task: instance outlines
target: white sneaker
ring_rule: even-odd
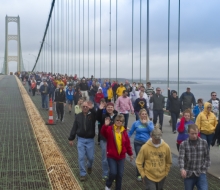
[[[106,186],[105,185],[105,190],[112,190]]]

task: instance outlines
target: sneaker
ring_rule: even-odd
[[[106,181],[108,178],[108,176],[103,176],[102,179],[104,181]]]
[[[105,190],[112,190],[106,186],[105,185]]]
[[[56,121],[60,120],[59,119],[59,117],[56,117]]]
[[[92,168],[87,168],[87,173],[90,174],[92,173]]]
[[[176,134],[176,130],[174,130],[173,133]]]
[[[137,179],[138,182],[142,182],[142,177],[140,176],[138,176]]]
[[[80,176],[80,181],[85,181],[86,177],[84,176]]]

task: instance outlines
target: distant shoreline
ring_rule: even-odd
[[[131,79],[121,78],[117,78],[117,81],[120,82],[125,82],[125,80],[127,80],[131,83],[134,82],[139,83],[140,83],[140,80],[136,79],[133,79],[133,81]],[[150,80],[151,84],[167,84],[167,80]],[[179,81],[179,84],[199,84],[199,83],[192,81]],[[169,80],[169,84],[178,84],[178,81],[171,80],[170,82]],[[146,80],[142,80],[141,83],[146,84]],[[116,78],[111,78],[110,81],[114,81],[115,79]],[[106,79],[107,78],[101,78],[102,81]]]

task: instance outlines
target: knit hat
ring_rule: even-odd
[[[102,90],[101,86],[100,88],[99,86],[98,90]]]
[[[111,102],[108,102],[106,105],[106,107],[111,106],[115,107],[113,106],[115,105]]]
[[[159,128],[155,127],[151,134],[155,139],[161,139],[162,137],[162,132]]]

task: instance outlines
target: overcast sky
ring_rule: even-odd
[[[181,0],[180,47],[180,78],[191,78],[196,77],[203,78],[219,78],[220,62],[220,25],[219,23],[220,13],[219,9],[220,5],[220,0]],[[56,24],[52,31],[53,41],[49,40],[47,43],[55,47],[56,55],[52,55],[55,60],[55,71],[66,72],[66,60],[68,60],[68,41],[69,43],[69,73],[79,73],[79,63],[80,65],[80,76],[83,76],[83,56],[84,58],[84,75],[87,76],[89,70],[89,75],[94,74],[94,60],[95,60],[95,76],[99,77],[100,69],[100,1],[96,0],[96,19],[94,20],[94,1],[89,0],[89,53],[89,59],[88,56],[88,0],[84,0],[84,57],[83,54],[83,0],[80,0],[80,29],[79,26],[79,0],[76,0],[76,31],[75,28],[75,0],[64,0],[63,23],[61,27],[61,16],[59,16],[59,29],[58,26],[58,2],[59,4],[59,15],[61,15],[61,0],[56,0],[55,11],[55,16],[52,21]],[[21,28],[21,39],[22,53],[26,68],[31,69],[39,50],[51,6],[51,0],[1,0],[0,13],[0,64],[2,68],[5,45],[5,16],[20,16]],[[149,0],[150,4],[149,30],[150,64],[150,78],[167,78],[168,48],[168,0]],[[132,0],[118,0],[117,49],[118,77],[131,78],[132,72]],[[111,29],[111,56],[109,56],[109,10],[110,0],[102,0],[101,33],[101,59],[102,77],[109,77],[109,57],[111,61],[111,77],[116,77],[116,1],[112,0]],[[134,0],[134,42],[133,46],[134,64],[134,78],[140,78],[140,68],[142,78],[146,78],[146,0],[142,0],[141,33],[141,69],[140,66],[140,0]],[[175,79],[177,78],[178,46],[178,0],[170,0],[170,77]],[[9,41],[9,55],[16,55],[16,41]],[[16,23],[9,23],[9,34],[16,34]],[[69,1],[69,24],[66,26],[66,5]],[[9,71],[16,71],[16,62],[9,62]],[[95,23],[95,59],[94,58],[94,21]],[[69,41],[66,34],[68,34],[66,29],[69,25]],[[76,35],[76,55],[75,52],[75,33]],[[73,6],[73,20],[72,17],[72,4]],[[75,65],[76,60],[76,71],[74,71]],[[90,64],[88,69],[88,58]],[[48,63],[48,72],[50,67]],[[59,33],[59,42],[58,39],[58,31]]]

